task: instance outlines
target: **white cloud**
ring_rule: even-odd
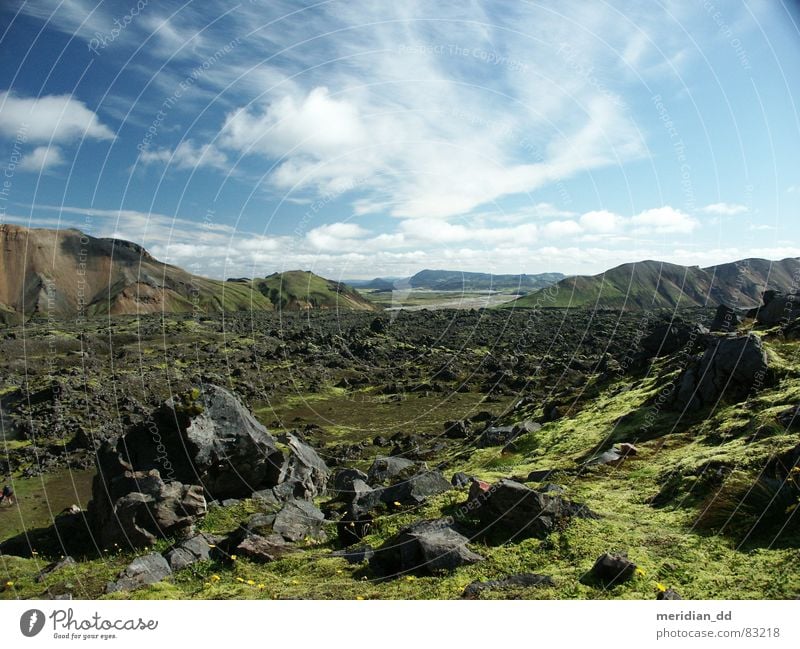
[[[151,151],[146,150],[141,153],[139,159],[144,165],[159,163],[170,165],[179,170],[188,169],[193,169],[204,166],[227,170],[229,166],[227,156],[212,144],[197,145],[191,139],[181,141],[174,150],[162,149]]]
[[[694,231],[699,224],[696,220],[683,212],[669,206],[646,210],[632,217],[630,221],[638,233],[651,234],[688,234]]]
[[[583,228],[577,222],[570,220],[564,221],[555,221],[548,223],[542,227],[542,231],[543,235],[549,238],[570,237],[578,235],[583,232]]]
[[[41,146],[36,148],[28,154],[26,154],[18,168],[23,171],[27,171],[36,173],[40,173],[48,169],[60,166],[66,163],[64,159],[60,148],[56,146]]]
[[[350,250],[356,248],[360,248],[363,244],[359,241],[371,234],[366,230],[356,224],[339,222],[325,225],[310,230],[306,235],[306,239],[312,247],[319,250],[338,251]]]
[[[597,233],[612,233],[617,232],[622,228],[624,221],[623,217],[606,210],[600,210],[596,211],[591,211],[586,213],[581,216],[580,221],[581,226],[587,231]]]
[[[65,142],[81,138],[104,140],[114,139],[114,133],[105,125],[101,123],[97,115],[82,102],[69,95],[51,95],[34,98],[21,97],[4,90],[0,95],[0,133],[8,137],[15,138],[22,134],[27,141],[42,142]]]
[[[708,205],[704,207],[699,211],[703,213],[724,216],[732,216],[744,213],[749,210],[746,206],[739,204],[727,203],[721,202]]]

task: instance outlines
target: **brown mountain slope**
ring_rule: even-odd
[[[162,312],[196,312],[205,313],[254,309],[259,310],[315,308],[329,305],[323,296],[315,295],[313,300],[295,300],[282,304],[261,285],[265,280],[226,282],[193,275],[180,268],[158,261],[139,245],[123,240],[90,237],[77,230],[31,229],[14,225],[0,225],[0,322],[16,323],[31,317],[53,318]],[[364,308],[361,297],[348,287],[308,274],[313,280],[310,285],[316,286],[332,284],[340,287],[330,294],[341,297],[336,302],[341,309]]]

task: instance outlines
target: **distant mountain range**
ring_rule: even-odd
[[[166,312],[190,312],[211,313],[224,311],[329,308],[372,310],[377,309],[349,287],[302,271],[277,274],[261,279],[225,282],[201,277],[157,260],[138,244],[123,240],[91,237],[76,230],[31,229],[3,223],[0,227],[0,322],[9,324],[18,323],[31,317],[48,318]]]
[[[755,307],[761,304],[762,293],[769,288],[786,292],[796,290],[800,274],[800,258],[789,258],[779,261],[771,261],[763,259],[749,259],[703,268],[696,266],[684,266],[651,260],[621,265],[597,275],[567,277],[545,290],[532,293],[505,304],[500,308],[563,307],[637,309],[712,306],[723,304],[742,309]]]
[[[552,285],[565,277],[562,273],[546,273],[530,275],[498,274],[427,269],[405,278],[378,278],[371,280],[349,280],[348,283],[358,288],[380,291],[389,291],[401,289],[417,289],[439,291],[511,291],[526,293]]]

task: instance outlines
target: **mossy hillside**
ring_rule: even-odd
[[[653,410],[654,399],[673,381],[679,370],[663,359],[642,376],[620,378],[575,395],[575,412],[518,439],[513,454],[496,447],[460,453],[452,467],[489,481],[515,476],[523,478],[533,469],[561,469],[551,480],[566,488],[566,497],[588,505],[600,519],[577,519],[545,540],[527,539],[492,547],[476,537],[471,546],[487,560],[440,576],[403,575],[388,581],[379,580],[366,568],[330,556],[336,542],[301,544],[298,554],[261,566],[238,556],[236,561],[208,562],[176,574],[170,581],[117,597],[154,598],[318,598],[322,599],[457,598],[470,581],[502,578],[518,572],[536,572],[553,576],[556,587],[484,593],[483,597],[611,599],[652,599],[660,587],[673,587],[686,599],[792,598],[800,594],[799,542],[796,525],[780,534],[743,539],[733,534],[704,531],[698,525],[704,506],[724,484],[705,480],[705,469],[722,464],[732,469],[737,480],[754,480],[769,459],[797,445],[797,430],[785,430],[775,416],[800,402],[800,373],[794,363],[799,344],[767,339],[765,345],[780,369],[771,383],[742,403],[723,403],[712,411],[684,418],[666,408]],[[101,597],[105,585],[134,555],[123,553],[94,560],[48,577],[40,584],[33,580],[45,559],[3,558],[6,575],[15,584],[4,591],[2,597],[35,597],[73,583],[75,596]],[[391,508],[380,515],[365,542],[377,547],[403,526],[418,519],[453,515],[466,497],[465,489],[443,494],[418,507]],[[623,550],[642,570],[631,582],[603,590],[579,581],[600,553]],[[219,533],[233,530],[261,506],[248,499],[232,507],[211,509],[201,528]],[[635,442],[639,452],[619,465],[583,466],[583,462],[599,449],[621,441]],[[536,415],[539,407],[532,405],[508,417]],[[654,499],[669,484],[671,492],[659,503]]]

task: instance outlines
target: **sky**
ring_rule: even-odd
[[[703,266],[749,257],[777,259],[800,255],[800,12],[791,0],[515,1],[298,1],[4,0],[0,13],[0,223],[79,229],[93,236],[113,236],[142,243],[158,258],[211,277],[259,276],[300,267],[334,279],[407,276],[425,268],[486,272],[592,274],[622,263],[648,259]]]

